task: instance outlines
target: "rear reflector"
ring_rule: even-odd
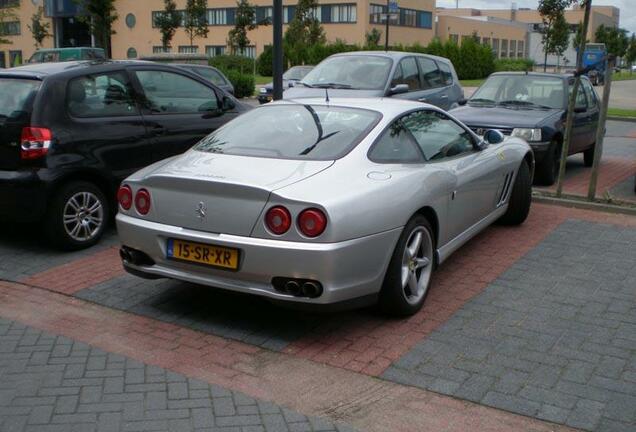
[[[52,138],[52,134],[50,130],[45,128],[30,127],[26,127],[22,129],[21,140],[21,159],[28,160],[38,159],[44,157],[47,153],[51,143]]]
[[[281,206],[274,206],[268,210],[265,216],[265,220],[267,228],[273,233],[277,235],[281,235],[288,231],[291,225],[292,218],[289,212],[285,207]]]
[[[141,215],[145,215],[149,212],[151,205],[151,200],[149,192],[145,189],[140,189],[135,196],[135,206],[137,210]]]
[[[327,224],[327,218],[321,210],[314,208],[303,210],[298,217],[298,227],[302,234],[308,237],[316,237],[323,233]]]
[[[117,199],[119,204],[124,210],[128,210],[131,208],[133,200],[133,196],[131,187],[127,185],[121,185],[118,191],[117,195]]]

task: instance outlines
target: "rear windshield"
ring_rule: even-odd
[[[347,55],[345,56],[336,56],[330,57],[324,60],[303,78],[302,82],[315,87],[323,87],[368,90],[379,90],[384,89],[392,66],[392,60],[385,57],[370,55]]]
[[[42,82],[35,80],[4,78],[0,78],[0,112],[0,118],[14,118],[19,116],[25,112],[29,112],[36,94]]]
[[[330,160],[340,158],[354,147],[377,123],[381,117],[379,112],[361,109],[294,104],[266,106],[247,112],[205,138],[195,146],[195,150],[206,152],[248,156],[311,160]]]

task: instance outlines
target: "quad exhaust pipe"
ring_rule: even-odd
[[[126,246],[122,246],[119,251],[120,257],[123,261],[134,265],[141,266],[151,266],[155,264],[154,260],[149,256],[143,252]]]
[[[276,290],[282,293],[298,297],[316,298],[323,294],[323,288],[320,282],[311,280],[279,277],[274,277],[272,280],[272,284]]]

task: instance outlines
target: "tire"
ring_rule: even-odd
[[[507,210],[504,214],[498,221],[502,225],[520,225],[525,221],[529,213],[531,202],[531,196],[532,190],[530,170],[525,160],[520,165],[510,197]]]
[[[50,242],[58,248],[65,250],[77,250],[89,247],[97,243],[103,234],[109,218],[109,204],[104,194],[98,187],[91,183],[83,181],[75,181],[62,186],[55,194],[47,210],[46,221],[46,233]]]
[[[559,148],[561,143],[554,140],[550,146],[550,149],[541,162],[536,165],[535,177],[537,184],[549,186],[553,185],[557,179],[560,162],[560,153]]]
[[[592,147],[584,151],[584,166],[587,167],[592,167],[594,159],[595,149],[595,144],[593,144]]]
[[[379,309],[386,314],[394,316],[411,316],[420,310],[428,294],[433,270],[435,263],[435,242],[432,228],[427,219],[421,215],[415,215],[406,225],[398,241],[387,270],[379,298]],[[415,248],[418,234],[420,237],[420,248]],[[409,246],[413,249],[417,249],[413,258],[413,252],[406,252]],[[415,287],[414,291],[409,287]]]

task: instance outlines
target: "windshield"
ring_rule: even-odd
[[[371,90],[383,90],[386,84],[392,64],[392,60],[388,58],[369,55],[342,55],[328,58],[322,62],[306,75],[302,82],[315,87],[327,86],[335,88],[345,88]]]
[[[283,75],[283,79],[288,80],[300,80],[306,76],[311,69],[310,68],[302,67],[292,67],[292,68],[286,71]]]
[[[564,108],[565,99],[563,80],[557,77],[522,75],[496,75],[490,77],[473,95],[469,100],[469,104],[499,104],[503,106],[528,107],[535,107],[557,109]]]
[[[0,118],[14,118],[25,112],[30,111],[33,100],[42,82],[36,80],[0,78],[0,104]]]
[[[216,153],[262,157],[285,158],[308,160],[330,160],[340,158],[354,147],[379,120],[381,116],[378,112],[360,109],[295,104],[266,106],[247,112],[211,134],[193,148],[198,151]]]

